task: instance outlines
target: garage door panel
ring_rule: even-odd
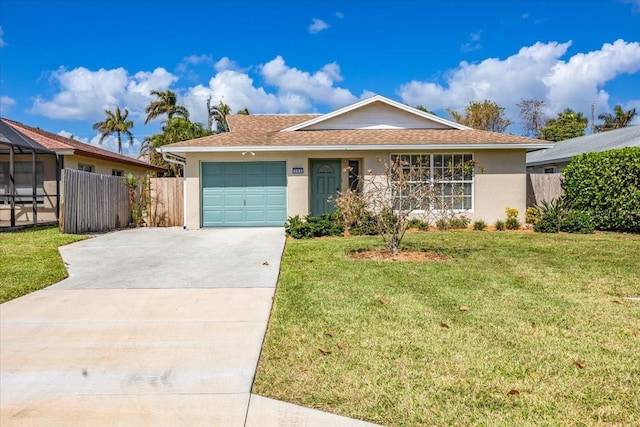
[[[286,178],[286,162],[219,162],[219,163],[202,163],[202,223],[203,227],[246,226],[282,226],[286,220],[286,201],[287,197]]]

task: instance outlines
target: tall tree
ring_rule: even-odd
[[[627,127],[636,115],[636,109],[634,108],[625,112],[619,104],[614,107],[614,114],[609,113],[599,114],[598,119],[603,121],[603,123],[596,126],[596,130],[599,132],[602,132],[620,128]]]
[[[177,104],[177,97],[176,93],[170,90],[162,91],[152,90],[150,95],[154,95],[158,98],[153,101],[146,107],[145,111],[147,114],[145,121],[145,125],[151,120],[161,115],[166,114],[168,119],[170,119],[175,115],[177,115],[189,119],[189,111],[183,106]]]
[[[158,148],[164,145],[173,143],[207,136],[213,133],[207,129],[201,124],[192,122],[183,117],[174,117],[167,120],[159,133],[145,138],[142,144],[140,153],[148,158],[151,164],[164,167],[171,172],[170,175],[176,176],[180,176],[181,172],[179,166],[173,163],[165,162],[158,150]]]
[[[557,118],[547,120],[545,126],[540,129],[541,138],[550,141],[559,141],[584,136],[586,128],[588,124],[588,118],[581,112],[576,112],[567,107],[564,111],[558,114]]]
[[[434,115],[436,115],[433,111],[429,110],[421,104],[414,106],[415,109]]]
[[[130,145],[133,145],[134,136],[130,130],[134,126],[134,122],[130,120],[127,120],[129,112],[125,107],[123,114],[119,106],[117,106],[115,112],[109,110],[105,110],[106,120],[93,124],[93,129],[99,132],[102,135],[99,141],[100,145],[106,137],[114,133],[117,133],[118,152],[122,155],[122,146],[121,135],[123,134],[128,137]]]
[[[231,110],[230,107],[221,100],[219,102],[217,106],[211,106],[211,98],[207,99],[208,123],[209,129],[213,130],[213,124],[216,123],[216,128],[215,132],[218,133],[228,132],[229,128],[228,123],[226,117],[230,114]]]
[[[523,99],[516,105],[519,109],[519,115],[523,123],[522,129],[523,135],[538,138],[540,137],[540,129],[544,126],[546,118],[542,110],[545,104],[543,100],[534,98],[530,99]]]
[[[450,109],[446,110],[456,122],[476,129],[497,132],[503,132],[513,123],[503,115],[505,108],[490,100],[485,100],[481,102],[472,101],[465,108],[464,115],[454,110]]]

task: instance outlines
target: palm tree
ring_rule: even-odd
[[[626,112],[622,108],[619,104],[614,107],[614,116],[610,113],[606,113],[598,115],[598,119],[603,121],[604,123],[596,126],[597,131],[600,132],[627,127],[636,115],[636,109],[634,108]]]
[[[211,105],[211,96],[207,101],[208,121],[208,125],[209,129],[213,129],[213,123],[216,122],[216,128],[215,132],[220,133],[229,131],[229,127],[227,121],[227,115],[229,115],[232,109],[220,99],[219,103],[217,107]]]
[[[124,111],[124,115],[121,111],[119,106],[117,106],[115,112],[109,110],[105,110],[106,119],[104,121],[95,123],[92,127],[102,135],[99,141],[100,145],[106,137],[114,133],[117,133],[118,151],[122,155],[122,148],[121,135],[124,134],[129,138],[130,145],[133,145],[134,136],[130,130],[134,125],[133,121],[127,119],[129,112],[125,107]]]
[[[177,97],[176,93],[170,90],[162,91],[152,90],[150,94],[159,97],[150,103],[144,111],[148,114],[144,123],[146,124],[151,120],[163,114],[167,114],[169,120],[175,115],[181,116],[187,119],[189,118],[189,111],[183,106],[177,104]]]

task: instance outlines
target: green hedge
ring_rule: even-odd
[[[640,146],[594,153],[587,153],[574,157],[567,167],[563,170],[564,179],[562,184],[568,205],[573,209],[589,213],[596,228],[602,230],[640,232]]]

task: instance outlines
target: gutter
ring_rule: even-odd
[[[377,151],[400,150],[458,150],[499,149],[524,149],[530,151],[553,147],[554,143],[510,144],[418,144],[372,145],[319,145],[285,146],[281,145],[277,146],[262,146],[258,145],[236,146],[214,146],[196,147],[192,146],[170,147],[163,147],[162,152],[172,153],[207,152],[241,152],[245,151],[260,152],[316,151]]]
[[[162,159],[170,163],[182,165],[183,169],[183,229],[186,229],[187,202],[186,169],[186,159],[171,153],[166,152],[161,149]]]

